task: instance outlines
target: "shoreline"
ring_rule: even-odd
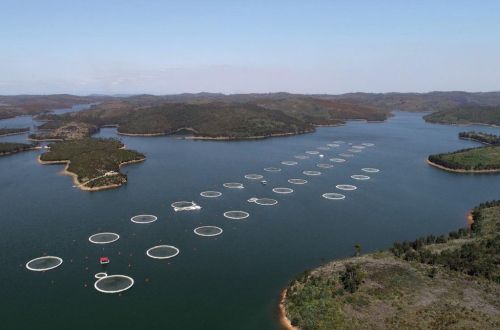
[[[45,139],[39,139],[27,138],[28,141],[41,142],[61,142],[65,140],[63,139],[49,139],[51,138]]]
[[[182,139],[191,140],[205,140],[224,141],[247,140],[258,140],[275,137],[283,137],[299,135],[311,133],[315,132],[315,128],[310,130],[297,132],[282,133],[278,133],[267,135],[258,136],[240,137],[217,137],[201,136],[197,136],[185,137]]]
[[[482,126],[487,126],[495,128],[500,128],[500,125],[491,124],[481,123],[452,123],[440,122],[436,122],[428,121],[424,119],[425,122],[433,124],[447,125],[458,126],[475,126],[473,125]]]
[[[84,185],[90,181],[82,183],[78,180],[78,175],[75,173],[69,171],[68,168],[70,164],[70,160],[46,161],[41,160],[41,154],[37,158],[38,163],[44,165],[49,165],[66,164],[62,172],[64,175],[68,175],[72,177],[73,184],[78,188],[83,191],[96,191],[112,189],[117,188],[122,186],[124,184],[109,184],[104,186],[94,187],[87,187]],[[146,160],[145,156],[143,159],[134,160],[123,162],[119,164],[119,168],[125,165],[141,162]]]
[[[0,134],[0,137],[10,136],[15,135],[19,135],[27,133],[31,132],[30,131],[29,129],[25,131],[16,132],[12,133]]]
[[[218,137],[202,136],[196,136],[180,137],[181,139],[190,140],[204,140],[223,141],[246,140],[258,140],[268,138],[277,137],[281,137],[297,135],[311,133],[315,132],[315,128],[310,130],[302,131],[298,132],[278,133],[267,135],[254,136],[244,137],[234,137],[222,136]],[[118,135],[130,136],[141,137],[174,136],[176,132],[183,130],[188,130],[190,129],[183,128],[171,133],[125,133],[117,131]]]
[[[335,124],[313,124],[314,127],[322,128],[323,127],[339,127],[344,126],[348,123],[342,122],[341,123]]]
[[[170,134],[162,133],[127,133],[119,132],[117,129],[117,134],[119,135],[137,137],[148,137],[161,136],[165,136]]]
[[[280,300],[278,306],[278,313],[279,323],[283,329],[288,330],[296,330],[299,328],[294,327],[291,323],[291,322],[286,315],[285,301],[286,299],[287,288],[286,288],[281,291],[280,296]]]
[[[495,146],[495,144],[493,144],[482,141],[472,138],[463,137],[459,137],[459,139],[464,140],[472,141],[475,142],[488,146]]]
[[[474,174],[483,174],[500,173],[500,169],[482,170],[473,170],[453,169],[431,162],[428,158],[427,163],[432,166],[446,171],[455,173]]]

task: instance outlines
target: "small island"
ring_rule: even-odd
[[[0,136],[5,136],[22,134],[30,131],[30,128],[28,127],[25,127],[21,128],[0,128]]]
[[[331,262],[311,271],[305,272],[293,281],[283,292],[280,304],[281,322],[285,329],[421,329],[466,328],[491,329],[500,327],[500,307],[498,303],[500,292],[499,248],[500,238],[498,231],[500,224],[500,200],[481,204],[471,212],[472,223],[470,227],[439,236],[430,235],[411,242],[396,242],[390,250]],[[356,254],[361,246],[356,245]]]
[[[73,178],[75,186],[86,191],[95,191],[120,187],[127,182],[127,176],[119,171],[121,166],[145,160],[145,156],[139,152],[124,149],[123,143],[115,139],[87,138],[77,140],[58,142],[50,145],[50,150],[39,157],[39,162],[43,164],[66,164],[65,173],[71,175]]]
[[[38,149],[41,148],[36,144],[15,143],[13,142],[0,142],[0,156],[4,156],[20,152]]]

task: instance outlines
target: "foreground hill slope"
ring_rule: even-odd
[[[457,329],[470,328],[494,329],[500,327],[500,215],[500,200],[482,204],[475,208],[471,215],[474,221],[472,229],[464,229],[437,237],[432,235],[409,242],[395,243],[392,250],[335,261],[303,274],[290,283],[284,294],[281,306],[289,328],[312,329]]]

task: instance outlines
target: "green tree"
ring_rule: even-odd
[[[354,246],[355,251],[355,255],[358,256],[360,255],[362,247],[361,246],[359,243],[356,243]]]

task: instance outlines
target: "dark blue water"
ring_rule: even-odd
[[[296,275],[327,260],[353,255],[353,244],[360,243],[365,252],[387,248],[396,240],[413,239],[421,235],[445,233],[465,225],[465,212],[480,202],[500,197],[500,175],[457,175],[429,167],[425,161],[427,154],[450,151],[478,144],[457,139],[458,132],[469,128],[499,134],[500,130],[486,127],[462,127],[425,124],[420,114],[399,113],[385,123],[373,124],[354,122],[342,127],[322,128],[312,134],[259,141],[229,142],[190,141],[167,137],[120,137],[128,147],[144,152],[148,159],[144,162],[124,167],[129,183],[119,189],[94,193],[80,191],[72,187],[71,177],[59,175],[63,167],[36,164],[37,151],[22,153],[0,159],[0,248],[3,269],[0,273],[0,313],[4,328],[76,329],[277,329],[276,306],[280,290]],[[97,260],[102,254],[111,257],[108,274],[126,274],[135,278],[135,286],[121,295],[106,295],[93,290],[94,274],[102,269]],[[27,261],[45,253],[62,257],[65,261],[60,268],[44,273],[29,272],[23,267]],[[348,143],[358,143],[369,142],[376,144],[331,169],[318,169],[315,165],[348,150]],[[314,157],[300,161],[298,166],[279,165],[282,160],[295,160],[293,156],[334,141],[345,140],[346,145],[324,152],[325,160]],[[182,252],[166,262],[145,257],[148,248],[159,244],[175,245]],[[120,240],[104,248],[88,243],[87,236],[100,231],[113,231],[122,235]],[[348,197],[341,201],[326,200],[320,196],[326,192],[337,192],[335,184],[357,184],[358,190],[342,192]],[[203,208],[200,212],[174,213],[169,204],[179,200],[197,201]],[[198,225],[215,225],[224,229],[224,234],[215,238],[198,237],[192,231]],[[130,222],[130,217],[142,213],[157,214],[158,221],[149,225],[140,225]],[[382,169],[367,181],[357,181],[350,178],[351,174],[367,174],[360,171],[364,166]],[[246,203],[247,199],[254,196],[279,199],[278,206],[262,206]],[[244,221],[228,220],[221,215],[228,210],[246,210],[251,216]],[[269,182],[267,186],[242,178],[247,173],[263,173]],[[210,199],[199,197],[203,190],[218,190],[224,192],[221,198]],[[280,196],[270,190],[277,186],[294,188],[294,194]],[[222,187],[223,182],[243,182],[246,189],[229,190]],[[288,178],[306,178],[310,182],[303,186],[287,184]],[[300,173],[304,170],[320,170],[324,174],[318,177],[306,177]],[[263,172],[263,167],[277,166],[283,169],[280,173]],[[99,136],[115,136],[115,129],[103,129]]]

